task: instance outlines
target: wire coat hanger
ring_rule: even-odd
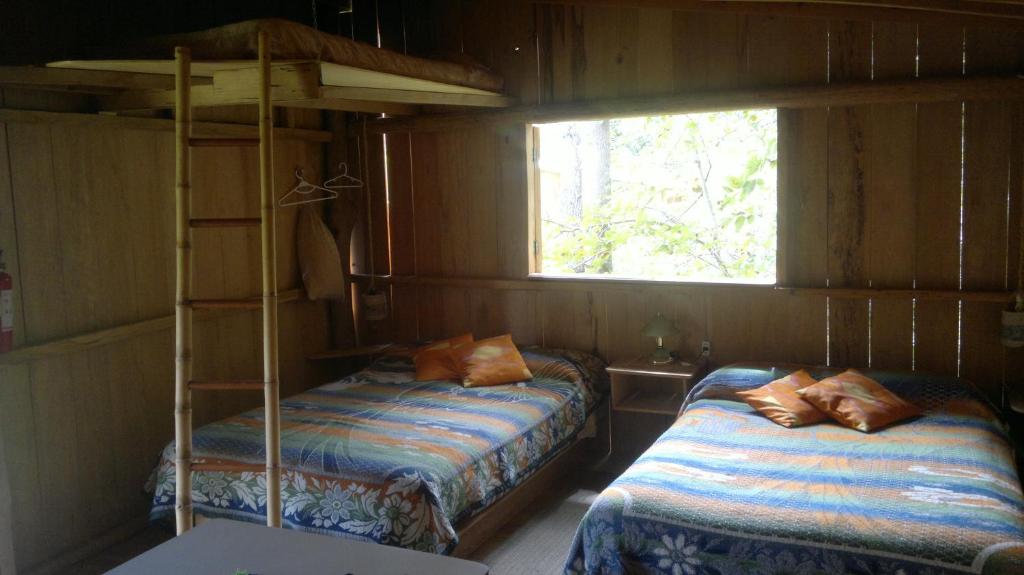
[[[359,188],[363,187],[363,182],[359,179],[347,174],[347,164],[343,162],[339,163],[338,168],[341,172],[340,174],[324,182],[323,187],[331,190],[351,188]]]
[[[279,206],[290,206],[318,202],[337,198],[338,194],[334,190],[308,182],[303,175],[303,170],[300,168],[294,172],[299,183],[279,199]],[[318,191],[326,192],[326,196],[311,198],[310,195]],[[293,199],[289,200],[291,196],[295,196]]]

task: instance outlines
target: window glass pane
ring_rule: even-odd
[[[777,202],[776,196],[777,140],[776,110],[771,109],[572,122],[539,125],[540,271],[545,274],[589,274],[633,278],[715,282],[770,283],[775,281]]]

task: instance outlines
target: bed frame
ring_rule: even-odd
[[[604,435],[598,432],[599,427],[607,424],[607,399],[597,406],[588,418],[584,428],[572,443],[563,448],[561,452],[545,464],[526,480],[515,487],[481,512],[460,524],[457,530],[459,542],[451,554],[456,557],[467,558],[478,548],[497,533],[512,517],[549,489],[553,482],[567,474],[585,460],[588,451],[592,442],[599,442]]]
[[[271,97],[274,106],[404,115],[416,114],[418,105],[438,105],[494,108],[510,106],[512,100],[498,93],[475,88],[410,77],[315,60],[274,61],[271,67],[272,86]],[[95,100],[100,111],[117,112],[173,108],[175,101],[175,89],[142,88],[116,89],[120,85],[152,86],[159,77],[173,77],[175,60],[69,60],[49,63],[43,72],[33,68],[36,77],[48,83],[90,82],[89,77],[104,78],[113,89],[97,94]],[[258,103],[259,69],[251,60],[194,61],[191,68],[193,83],[191,98],[193,107],[202,107]],[[5,68],[0,75],[17,79],[18,69]]]
[[[520,511],[545,493],[554,482],[570,473],[587,459],[589,454],[593,453],[595,442],[601,448],[600,442],[610,439],[603,430],[607,428],[610,402],[607,398],[598,404],[588,418],[583,429],[576,438],[526,480],[513,488],[479,513],[461,522],[457,527],[458,543],[450,555],[455,557],[468,558],[491,538]],[[203,516],[196,516],[196,525],[206,522]]]
[[[417,114],[419,105],[497,108],[510,106],[513,100],[499,93],[458,85],[402,76],[327,62],[307,60],[275,61],[271,67],[272,82],[271,97],[273,106],[401,115]],[[113,113],[173,108],[175,104],[174,75],[174,60],[68,60],[50,63],[45,67],[0,67],[0,84],[37,90],[78,92],[92,95],[97,111]],[[192,63],[192,107],[206,107],[258,103],[259,71],[252,61],[219,60]]]

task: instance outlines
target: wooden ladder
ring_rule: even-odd
[[[259,86],[259,137],[254,139],[220,138],[193,138],[191,127],[191,56],[188,48],[175,48],[176,101],[175,110],[176,161],[176,370],[175,393],[176,487],[176,521],[178,535],[194,526],[191,473],[195,471],[266,472],[266,493],[267,524],[275,528],[281,525],[280,450],[275,213],[273,190],[273,126],[271,92],[271,67],[268,38],[265,32],[260,32],[258,40]],[[196,390],[248,390],[263,389],[265,401],[266,464],[240,464],[196,463],[192,461],[191,391]],[[244,380],[200,381],[192,378],[192,333],[193,309],[263,309],[263,380]],[[234,299],[196,299],[192,297],[191,230],[195,228],[260,226],[261,232],[262,272],[262,298]],[[191,218],[191,148],[213,146],[259,146],[261,218]]]

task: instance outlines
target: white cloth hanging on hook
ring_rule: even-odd
[[[317,208],[313,206],[304,206],[300,210],[296,227],[296,243],[299,266],[307,297],[312,300],[324,299],[345,300],[345,279],[340,254],[334,237],[323,221]]]

